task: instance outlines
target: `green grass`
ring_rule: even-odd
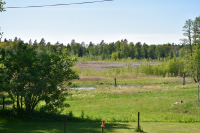
[[[158,85],[164,87],[174,86],[181,85],[182,83],[182,78],[180,77],[167,77],[165,78],[153,76],[152,76],[140,77],[135,78],[129,77],[119,78],[115,79],[117,80],[117,85],[128,86],[126,85],[135,86],[143,86],[147,85],[150,86],[154,86]],[[95,86],[105,87],[109,87],[113,85],[114,85],[114,78],[103,78],[106,80],[100,81],[73,81],[73,84],[77,85],[78,87]],[[186,84],[190,84],[194,82],[191,78],[186,78]]]
[[[80,117],[83,109],[85,117],[93,120],[98,119],[105,119],[110,122],[133,122],[137,121],[136,113],[141,111],[141,121],[146,122],[186,122],[184,123],[193,122],[200,122],[200,111],[199,109],[200,105],[197,101],[197,94],[196,96],[197,88],[197,84],[191,84],[192,81],[188,78],[186,80],[188,85],[182,86],[181,84],[182,78],[139,78],[137,79],[122,79],[118,81],[118,84],[127,86],[132,85],[136,86],[140,85],[140,88],[135,87],[131,88],[120,88],[110,87],[110,86],[114,80],[101,81],[103,84],[99,86],[93,90],[68,90],[72,95],[67,97],[67,102],[72,106],[63,110],[63,114],[67,113],[72,110],[74,116]],[[93,85],[99,81],[74,81],[82,86]],[[172,106],[175,102],[179,102],[182,100],[185,102],[176,106]]]
[[[152,133],[161,132],[163,133],[168,132],[178,132],[182,133],[187,132],[200,132],[199,124],[200,120],[200,109],[199,111],[200,104],[197,100],[197,84],[193,84],[191,78],[186,78],[186,85],[183,87],[181,77],[162,78],[158,77],[145,77],[143,78],[121,78],[117,79],[117,85],[127,86],[131,85],[136,86],[140,86],[140,88],[136,87],[128,88],[122,88],[110,87],[115,81],[111,78],[107,78],[103,81],[73,81],[74,84],[78,84],[78,86],[96,86],[96,89],[90,90],[80,90],[70,89],[66,90],[72,95],[66,96],[66,102],[70,104],[70,107],[65,109],[61,114],[67,114],[71,111],[75,117],[83,118],[84,122],[79,122],[75,123],[71,122],[67,122],[67,131],[73,133],[91,133],[100,132],[101,121],[96,120],[107,120],[105,131],[106,132],[124,133],[133,132],[137,126],[137,112],[140,112],[141,127],[146,132],[154,132]],[[47,132],[58,133],[63,131],[63,122],[13,122],[6,120],[0,120],[0,131],[7,132],[34,132],[43,133]],[[175,106],[171,106],[176,102],[180,102],[181,99],[185,103]],[[37,107],[38,110],[41,106],[40,104]],[[95,122],[91,123],[91,121],[97,121]],[[6,98],[8,102],[10,100]],[[84,116],[82,113],[84,110]]]
[[[27,122],[29,123],[21,122],[11,122],[1,121],[0,124],[0,131],[3,133],[63,133],[64,131],[64,123],[60,122]],[[170,132],[177,133],[195,133],[200,132],[199,123],[179,123],[159,122],[141,122],[141,126],[144,131],[144,132],[151,133],[166,133]],[[66,126],[67,130],[67,133],[100,133],[101,131],[101,122],[97,123],[77,122],[78,123],[72,122],[67,122]],[[104,128],[105,133],[132,133],[137,126],[137,122],[132,122],[130,123],[106,123],[105,126],[105,130]]]

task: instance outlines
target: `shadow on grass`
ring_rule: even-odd
[[[17,112],[11,109],[7,109],[3,110],[1,108],[0,113],[0,132],[7,133],[14,133],[12,132],[19,133],[63,133],[64,131],[64,121],[65,115],[56,114],[36,111],[32,112]],[[67,133],[97,133],[101,132],[101,123],[102,125],[101,119],[92,120],[88,118],[74,117],[72,113],[66,114],[67,118],[67,126],[66,124],[67,129]],[[118,131],[123,132],[133,132],[134,130],[133,126],[128,125],[128,123],[106,123],[104,131],[107,132],[113,132],[117,133]]]
[[[4,133],[14,133],[12,132],[19,133],[64,133],[64,122],[11,122],[5,121],[0,123],[0,131]],[[67,122],[67,132],[65,133],[100,133],[101,131],[101,122],[97,123],[98,122]],[[134,132],[134,128],[130,128],[130,125],[129,125],[125,123],[107,123],[105,126],[105,127],[104,131],[108,133],[113,132],[113,133],[122,132],[126,133],[130,132]]]

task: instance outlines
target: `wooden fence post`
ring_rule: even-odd
[[[102,125],[101,126],[102,128],[101,133],[104,133],[105,122],[107,121],[103,120],[102,121]]]
[[[138,129],[140,129],[140,123],[139,125],[140,116],[140,112],[138,112]]]
[[[199,103],[199,85],[198,83],[198,86],[197,97]]]
[[[183,74],[183,85],[185,85],[185,71]]]
[[[102,127],[101,133],[104,133],[104,127]]]
[[[66,133],[66,119],[67,119],[65,114],[64,126],[64,133]]]
[[[114,78],[114,80],[115,88],[117,86],[116,83],[116,78]]]

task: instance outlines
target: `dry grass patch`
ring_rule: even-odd
[[[138,93],[139,89],[134,87],[127,88],[123,88],[122,86],[122,88],[114,87],[105,87],[107,88],[102,88],[104,89],[100,88],[93,90],[97,93],[112,94],[119,94],[117,95],[124,94],[134,94]]]
[[[164,88],[158,85],[156,86],[144,86],[141,88],[146,89],[157,89]]]

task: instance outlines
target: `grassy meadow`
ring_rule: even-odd
[[[187,81],[185,86],[181,85],[182,83],[182,77],[167,78],[149,77],[148,78],[126,79],[118,79],[117,84],[122,86],[121,88],[109,86],[114,83],[114,80],[107,80],[101,87],[100,83],[95,89],[89,90],[81,90],[69,89],[68,91],[71,95],[67,97],[67,102],[72,106],[63,111],[64,114],[72,111],[74,116],[79,117],[82,115],[82,111],[84,111],[84,119],[88,118],[93,120],[98,119],[104,119],[110,122],[137,122],[137,112],[141,112],[141,121],[146,122],[186,122],[184,123],[193,122],[200,122],[200,112],[199,108],[200,104],[197,100],[197,84],[193,84],[191,79],[187,77],[186,81]],[[92,84],[99,83],[99,81],[83,81],[79,84],[87,86]],[[174,102],[179,102],[182,100],[184,103],[173,106]]]
[[[66,90],[70,95],[66,96],[66,102],[71,106],[65,109],[61,114],[69,114],[72,116],[82,119],[82,122],[67,122],[67,133],[97,133],[101,131],[100,127],[102,119],[107,121],[105,131],[106,132],[124,133],[133,132],[137,125],[137,112],[140,112],[140,117],[142,129],[146,132],[182,132],[200,132],[199,121],[200,123],[200,104],[197,100],[197,94],[198,84],[195,84],[191,77],[186,77],[186,85],[182,85],[183,77],[167,77],[146,75],[139,73],[128,67],[125,68],[115,69],[110,69],[99,71],[95,71],[90,68],[82,70],[78,68],[74,68],[80,76],[80,80],[76,80],[72,81],[74,87],[95,87],[95,89],[87,90],[82,90],[66,88]],[[63,132],[64,122],[34,122],[32,121],[28,122],[13,120],[0,119],[0,131],[7,132],[29,132],[48,133],[46,132],[58,133]],[[121,87],[114,87],[114,77],[117,77],[117,86]],[[41,102],[36,108],[38,111],[44,102]],[[176,102],[180,102],[182,99],[183,103],[176,105],[172,105]],[[6,98],[6,103],[10,104],[9,98]],[[116,73],[120,71],[119,75]],[[110,77],[108,75],[110,71]]]

